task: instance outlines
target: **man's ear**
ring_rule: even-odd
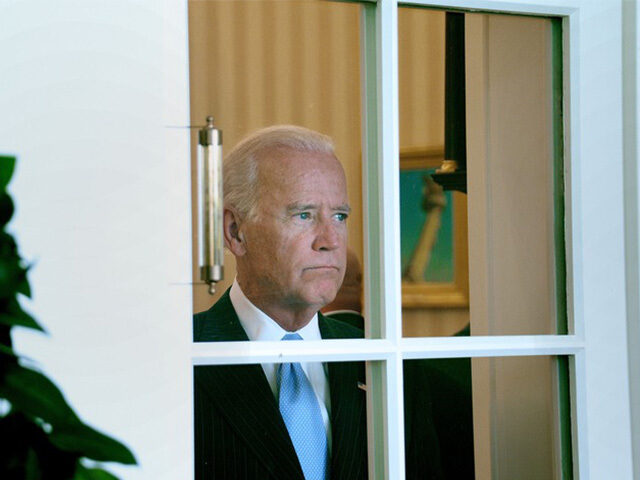
[[[246,251],[244,237],[239,230],[240,221],[237,213],[235,210],[228,208],[224,208],[223,215],[225,245],[236,257],[244,255]]]

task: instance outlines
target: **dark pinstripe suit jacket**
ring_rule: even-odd
[[[275,399],[260,364],[250,365],[194,367],[195,428],[195,480],[221,479],[236,480],[303,480],[303,474]],[[331,402],[332,451],[331,466],[331,480],[358,480],[367,478],[366,414],[365,392],[358,387],[358,382],[364,383],[364,366],[361,362],[339,363],[328,363],[328,374]],[[248,340],[232,305],[227,291],[213,307],[194,316],[194,342]],[[319,315],[319,325],[322,338],[355,338],[363,336],[361,331],[344,323]]]

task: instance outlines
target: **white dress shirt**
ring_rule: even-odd
[[[318,317],[316,313],[306,326],[294,332],[289,332],[285,330],[276,322],[252,303],[244,294],[235,279],[230,290],[230,299],[242,326],[250,341],[280,341],[285,334],[292,333],[297,333],[305,340],[321,340],[321,336],[318,323]],[[319,362],[300,363],[313,388],[318,400],[327,435],[329,447],[331,443],[331,431],[329,417],[331,407],[330,402],[329,386],[325,366]],[[263,362],[262,367],[275,398],[278,402],[278,392],[276,375],[277,371],[277,364]]]

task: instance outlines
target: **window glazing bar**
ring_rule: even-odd
[[[483,336],[459,338],[455,337],[409,338],[403,339],[399,347],[405,359],[432,358],[496,357],[511,356],[554,355],[573,355],[583,351],[584,347],[584,339],[574,336],[527,335],[525,336]]]
[[[420,6],[443,9],[456,9],[470,11],[482,11],[482,13],[503,13],[535,15],[545,15],[543,16],[556,15],[561,16],[568,15],[576,11],[579,6],[579,1],[572,2],[571,0],[563,2],[566,5],[557,5],[558,2],[551,0],[541,0],[536,2],[516,1],[476,0],[440,0],[436,1],[414,0],[403,0],[398,3],[404,6]],[[575,7],[570,6],[575,3]]]
[[[386,339],[394,349],[386,362],[370,362],[367,367],[367,383],[371,386],[367,389],[370,478],[404,480],[404,442],[402,368],[402,356],[396,346],[401,337],[401,307],[399,203],[399,162],[397,24],[397,2],[393,0],[380,0],[375,4],[362,4],[362,14],[363,136],[363,176],[365,252],[365,315],[369,320],[366,332],[369,338]]]
[[[574,355],[584,350],[584,341],[576,336],[532,335],[534,336],[501,336],[406,338],[396,343],[386,340],[335,340],[307,341],[302,345],[295,342],[208,342],[192,344],[192,364],[199,365],[243,364],[274,362],[319,361],[323,362],[344,361],[389,360],[398,355],[404,359],[435,358],[484,357],[544,355]]]

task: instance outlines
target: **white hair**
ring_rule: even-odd
[[[278,125],[261,129],[244,138],[231,150],[224,161],[223,176],[224,206],[234,208],[242,219],[252,216],[257,200],[258,190],[258,163],[268,152],[279,149],[289,149],[299,152],[325,153],[335,156],[334,146],[331,138],[318,132],[302,127],[291,125]]]

